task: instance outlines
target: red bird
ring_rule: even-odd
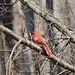
[[[39,36],[37,32],[36,33],[36,29],[33,34],[33,38],[34,42],[38,44],[43,45],[47,54],[48,55],[52,54],[51,50],[49,49],[46,43],[46,41],[43,37]]]

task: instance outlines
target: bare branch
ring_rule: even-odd
[[[64,73],[69,71],[67,70],[65,70],[61,72],[57,75],[62,75]]]
[[[9,58],[7,62],[6,69],[7,69],[6,74],[7,75],[8,75],[8,64],[9,66],[9,70],[10,70],[11,66],[11,59],[13,55],[15,49],[18,45],[18,43],[19,45],[22,40],[22,37],[13,48]],[[10,75],[10,71],[9,72],[9,75]]]
[[[22,4],[26,5],[31,8],[34,12],[38,14],[42,17],[47,21],[54,23],[53,24],[59,31],[66,35],[67,34],[71,39],[71,41],[75,43],[75,36],[74,31],[70,31],[69,28],[68,28],[64,25],[62,24],[60,20],[53,16],[52,13],[48,12],[47,9],[44,9],[35,3],[34,1],[30,0],[19,0]],[[62,31],[63,31],[64,32],[62,32]]]
[[[64,68],[69,70],[73,72],[75,72],[75,67],[67,63],[61,59],[58,58],[52,54],[48,55],[50,56],[46,56],[48,58],[56,62],[58,62],[58,64]],[[1,25],[0,26],[0,31],[13,37],[15,40],[19,41],[22,37],[19,36],[12,31],[5,27]],[[42,54],[45,56],[43,52],[41,48],[34,43],[28,40],[23,38],[21,42],[22,43],[33,49],[38,52],[41,51],[42,51]]]
[[[17,56],[23,52],[25,52],[31,50],[30,47],[29,49],[21,50],[23,51],[18,51],[18,53],[14,56],[13,61],[15,60]]]
[[[71,12],[74,19],[75,21],[75,17],[72,9],[70,5],[68,0],[67,1],[67,2]]]
[[[40,69],[41,73],[42,71],[44,67],[44,66],[48,60],[48,58],[45,58],[45,60],[42,65]]]

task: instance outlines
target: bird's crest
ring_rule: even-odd
[[[38,35],[37,31],[35,29],[34,34],[34,35]]]

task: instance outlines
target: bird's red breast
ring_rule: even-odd
[[[35,29],[33,36],[33,39],[35,43],[43,45],[41,44],[44,44],[45,40],[43,37],[39,36],[37,32],[36,31]]]

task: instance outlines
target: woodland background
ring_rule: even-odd
[[[0,0],[0,75],[75,75],[75,0]],[[46,56],[42,51],[42,53],[40,56],[38,52],[41,50],[40,45],[33,43],[33,33],[35,29],[37,30],[38,34],[46,39],[48,45],[52,52],[52,54],[48,56]],[[26,34],[28,35],[25,35]]]

